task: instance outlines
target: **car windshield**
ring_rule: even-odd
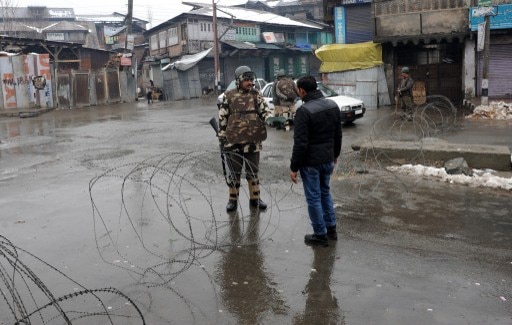
[[[317,82],[317,89],[320,90],[325,97],[330,97],[339,96],[339,94],[334,91],[334,90],[323,84],[319,82],[318,84]],[[263,92],[263,96],[266,97],[272,97],[272,95],[271,91],[273,83],[268,83]]]
[[[337,93],[333,90],[325,85],[321,83],[318,83],[317,86],[318,89],[322,92],[325,97],[331,97],[338,96],[338,93]]]

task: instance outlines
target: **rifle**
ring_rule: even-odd
[[[227,185],[230,186],[230,182],[228,180],[228,176],[226,170],[226,165],[225,167],[226,162],[225,153],[224,154],[224,149],[221,144],[220,146],[221,158],[223,171],[224,177]],[[216,133],[217,137],[218,136],[219,130],[219,126],[215,117],[212,117],[209,122],[209,123],[212,127]]]
[[[219,127],[217,121],[218,120],[214,117],[212,117],[209,122],[209,123],[212,127],[216,133],[217,136],[219,132]]]

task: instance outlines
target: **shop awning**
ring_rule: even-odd
[[[192,55],[184,55],[181,59],[171,63],[162,68],[162,72],[170,69],[175,69],[183,71],[187,70],[191,68],[195,65],[202,59],[208,55],[213,48],[210,48],[206,50]]]
[[[240,41],[228,40],[223,40],[225,41],[220,41],[223,43],[240,50],[253,50],[264,49],[279,50],[283,49],[280,47],[272,44],[262,43],[256,43]]]

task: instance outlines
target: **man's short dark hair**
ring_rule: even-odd
[[[297,82],[297,88],[300,88],[306,91],[306,93],[310,93],[309,92],[317,89],[317,83],[316,79],[312,76],[305,76],[300,78],[299,78]]]

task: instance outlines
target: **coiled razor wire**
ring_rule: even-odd
[[[54,267],[23,249],[14,245],[9,239],[0,234],[0,295],[3,302],[0,306],[0,324],[109,324],[126,324],[128,318],[132,324],[146,324],[143,315],[134,301],[116,288],[109,287],[97,289],[88,289],[76,282]],[[74,292],[58,295],[30,268],[31,262],[35,262],[38,267],[44,266],[48,271],[61,277],[61,281],[67,281],[78,287]],[[113,299],[112,297],[119,297],[124,303],[115,307],[105,305],[105,301]]]
[[[266,213],[249,207],[248,185],[242,174],[238,212],[226,214],[225,207],[228,197],[226,178],[230,177],[230,166],[226,166],[227,175],[223,175],[220,152],[177,152],[150,157],[140,162],[127,163],[110,169],[92,179],[89,186],[93,215],[96,246],[102,260],[133,275],[136,283],[146,288],[160,288],[177,298],[188,308],[192,322],[216,324],[217,320],[206,314],[196,302],[189,299],[176,285],[180,277],[189,272],[203,274],[202,284],[211,282],[210,294],[218,295],[212,269],[208,264],[213,254],[232,251],[238,247],[256,246],[271,237],[278,228],[281,210],[298,209],[306,204],[301,195],[291,188],[289,180],[286,186],[282,186],[282,182],[259,184],[263,198],[269,199]],[[112,198],[120,203],[117,212],[109,208]],[[219,196],[226,199],[219,200]]]
[[[441,95],[427,96],[427,103],[414,107],[414,112],[410,118],[396,106],[395,111],[375,122],[372,127],[372,131],[368,139],[370,145],[368,150],[354,151],[347,149],[342,154],[336,172],[339,177],[348,177],[366,174],[372,168],[384,172],[395,179],[395,184],[403,188],[401,192],[405,203],[410,192],[408,186],[399,178],[398,174],[389,171],[386,167],[392,164],[403,163],[433,165],[437,167],[441,162],[435,161],[428,161],[423,154],[423,145],[431,138],[437,137],[441,138],[457,130],[463,118],[458,115],[457,109],[449,99]],[[418,147],[417,154],[406,159],[395,159],[390,157],[383,151],[376,152],[372,147],[373,142],[381,140],[394,141],[398,146],[400,142],[414,142]],[[359,186],[359,198],[367,197],[369,191],[373,192],[378,191],[381,183],[378,178],[373,177],[375,184],[370,188]]]

